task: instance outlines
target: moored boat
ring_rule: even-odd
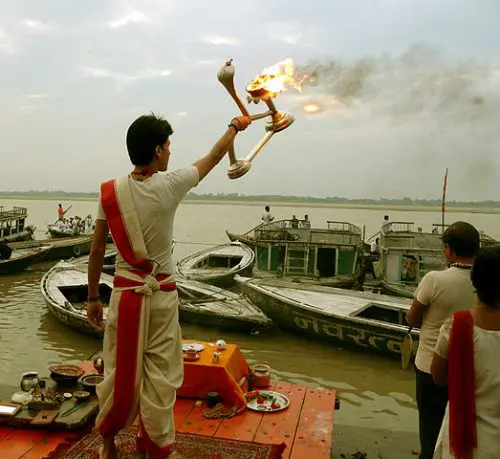
[[[312,227],[301,225],[295,220],[281,220],[276,222],[260,224],[243,235],[239,235],[226,231],[230,240],[236,240],[254,248],[256,259],[253,275],[257,277],[282,277],[305,283],[323,285],[349,287],[355,283],[358,271],[359,254],[363,252],[362,233],[360,228],[348,222],[327,221],[324,228]]]
[[[176,264],[176,271],[177,275],[190,280],[194,280],[221,287],[227,287],[235,284],[234,275],[239,274],[243,276],[247,276],[251,274],[255,261],[255,255],[253,250],[249,247],[239,242],[232,242],[232,243],[215,246],[187,256]]]
[[[243,332],[250,332],[267,329],[273,326],[272,321],[257,307],[244,296],[215,286],[195,281],[176,278],[178,292],[180,299],[179,313],[181,321],[221,329]]]
[[[58,320],[76,330],[88,334],[98,336],[103,335],[97,331],[88,324],[85,306],[85,302],[87,298],[87,267],[84,265],[77,265],[63,261],[58,263],[47,272],[43,277],[40,285],[41,291],[48,309]],[[109,302],[113,286],[113,277],[106,274],[102,274],[100,279],[99,292],[103,306],[106,306]],[[105,320],[107,316],[108,307],[104,307],[103,315]]]
[[[92,240],[92,236],[87,235],[70,238],[54,239],[48,239],[22,242],[18,242],[10,244],[13,248],[35,248],[50,245],[51,249],[47,251],[45,256],[42,261],[65,260],[86,255],[90,253],[90,251]]]
[[[4,206],[0,206],[0,242],[5,242],[9,243],[19,241],[32,240],[35,229],[32,225],[26,225],[26,220],[28,216],[27,212],[27,208],[21,207],[14,207],[10,210],[6,210]]]
[[[235,331],[248,332],[267,328],[273,324],[260,310],[242,296],[213,286],[193,281],[182,281],[177,282],[180,299],[179,312],[181,322],[188,322],[210,327]],[[41,291],[49,310],[58,320],[78,331],[94,335],[101,335],[88,324],[84,305],[87,297],[87,266],[83,264],[77,264],[62,261],[57,264],[44,275],[41,282]],[[100,279],[99,293],[104,306],[108,305],[113,286],[113,276],[103,273]],[[104,307],[105,317],[108,309]]]
[[[50,245],[31,248],[19,249],[11,248],[9,243],[7,246],[9,252],[9,257],[5,259],[0,258],[0,274],[5,275],[18,273],[23,271],[30,266],[43,260],[47,253],[51,249]]]
[[[268,316],[279,327],[304,336],[342,346],[351,347],[366,351],[370,351],[401,358],[403,342],[409,331],[404,317],[410,306],[409,300],[365,292],[359,292],[320,286],[298,285],[283,280],[265,279],[253,279],[236,276],[246,296]],[[419,330],[412,330],[414,350],[418,344]]]

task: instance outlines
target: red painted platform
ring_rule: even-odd
[[[253,441],[264,443],[286,443],[287,447],[283,456],[286,459],[302,459],[306,458],[323,459],[330,459],[331,453],[336,391],[278,382],[271,389],[284,394],[290,399],[290,407],[281,412],[264,414],[248,411],[229,419],[205,419],[202,414],[204,403],[195,400],[179,398],[175,406],[176,431],[221,438],[229,438],[234,440]],[[82,435],[69,432],[54,432],[30,429],[26,430],[0,426],[0,459],[42,459],[69,438],[77,438]]]

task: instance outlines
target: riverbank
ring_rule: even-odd
[[[418,456],[419,448],[419,443],[418,434],[414,432],[402,432],[380,429],[374,429],[342,425],[337,419],[341,416],[336,416],[334,427],[334,441],[332,452],[331,459],[414,459]]]
[[[311,201],[270,201],[257,200],[253,201],[249,200],[240,200],[212,199],[214,200],[190,198],[188,197],[181,203],[184,205],[236,205],[257,207],[261,207],[267,204],[274,208],[286,207],[299,208],[319,208],[363,210],[375,210],[383,212],[397,211],[420,212],[432,212],[441,213],[441,207],[437,205],[413,205],[391,204],[367,204],[345,203],[326,203]],[[52,201],[65,202],[69,201],[84,202],[96,202],[98,197],[86,197],[66,195],[62,196],[24,195],[1,195],[0,200],[25,201],[31,201],[35,200],[44,201]],[[452,206],[448,205],[445,212],[449,214],[453,213],[490,214],[500,214],[500,208],[490,207]]]

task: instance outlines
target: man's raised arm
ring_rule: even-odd
[[[227,152],[230,145],[234,140],[238,132],[245,130],[251,122],[251,117],[242,116],[233,119],[225,133],[216,143],[209,152],[209,153],[194,163],[194,166],[197,167],[199,175],[199,181],[206,177],[211,170],[217,165]]]

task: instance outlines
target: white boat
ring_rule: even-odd
[[[237,274],[247,276],[251,275],[255,260],[255,255],[253,249],[239,242],[234,242],[209,248],[187,256],[176,264],[176,269],[177,277],[198,281],[221,287],[227,287],[235,284],[233,277]]]

